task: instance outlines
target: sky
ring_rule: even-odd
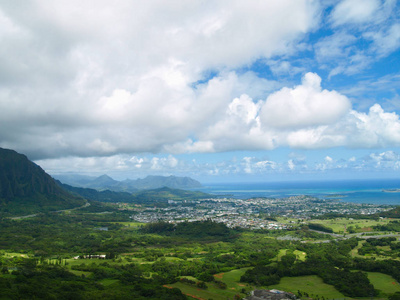
[[[345,0],[341,1],[273,0],[266,1],[220,0],[177,1],[153,0],[140,1],[72,0],[47,1],[43,0],[5,0],[0,2],[0,147],[12,149],[25,154],[50,174],[75,173],[89,175],[107,174],[118,180],[142,178],[148,175],[165,175],[188,176],[204,182],[237,181],[315,180],[331,179],[400,178],[400,4],[394,0]]]

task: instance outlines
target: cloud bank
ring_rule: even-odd
[[[250,2],[235,0],[226,5],[224,1],[206,1],[194,2],[157,0],[134,2],[120,1],[62,1],[53,2],[29,1],[16,5],[12,0],[0,3],[0,81],[0,146],[19,150],[35,160],[67,157],[90,158],[100,157],[105,165],[111,162],[123,168],[125,164],[115,158],[120,154],[158,153],[175,155],[185,153],[210,153],[244,150],[269,150],[284,147],[295,149],[328,149],[334,147],[364,148],[395,147],[400,146],[400,122],[398,113],[387,111],[377,102],[364,111],[354,109],[350,98],[336,88],[325,88],[325,81],[340,74],[354,74],[366,68],[376,59],[390,55],[400,47],[399,22],[391,17],[396,5],[391,1],[342,1],[333,7],[327,19],[322,21],[324,5],[318,1],[296,0]],[[320,68],[314,71],[289,59],[299,53],[312,53]],[[171,157],[166,161],[133,161],[127,165],[136,168],[146,162],[148,169],[180,166]],[[278,169],[278,163],[266,160],[254,163],[248,159],[243,170]],[[330,27],[334,34],[320,38],[315,44],[308,44],[308,36],[320,28],[322,23]],[[362,52],[357,45],[359,32],[363,40],[371,42],[369,48]],[[266,76],[251,67],[259,62],[274,75]],[[299,161],[292,160],[286,164],[291,170],[299,166]],[[302,76],[278,80],[285,74]],[[328,73],[327,79],[321,79],[323,73]]]

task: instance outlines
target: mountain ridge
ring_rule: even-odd
[[[189,177],[180,177],[171,175],[169,176],[158,176],[150,175],[144,178],[132,179],[128,179],[121,181],[116,180],[105,174],[98,177],[76,175],[75,179],[73,175],[54,175],[55,178],[64,184],[76,187],[95,189],[101,191],[106,189],[117,192],[128,192],[133,193],[142,190],[147,190],[168,187],[174,189],[190,189],[202,187],[201,183]]]
[[[42,168],[31,161],[24,155],[10,149],[0,148],[0,215],[10,215],[22,213],[34,213],[72,208],[84,205],[86,201],[79,197],[74,196],[60,187],[50,175],[45,172]]]

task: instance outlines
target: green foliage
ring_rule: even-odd
[[[309,222],[308,227],[311,229],[315,230],[329,233],[333,233],[333,230],[332,229],[325,226],[321,224],[315,223],[310,223]]]
[[[390,298],[387,299],[392,300],[400,300],[400,292],[396,292],[396,293],[388,297]]]
[[[374,230],[379,231],[394,231],[399,232],[400,230],[400,222],[398,221],[392,221],[387,224],[375,226],[374,229]]]
[[[174,231],[175,226],[172,224],[167,222],[161,221],[160,222],[150,223],[145,224],[142,228],[141,231],[144,233],[150,233],[165,234],[169,234]]]
[[[61,186],[72,193],[93,201],[110,202],[132,202],[136,199],[130,193],[124,192],[117,192],[108,190],[102,191],[98,191],[94,189],[89,188],[85,188],[75,187],[65,184],[60,184]]]
[[[33,218],[17,220],[0,219],[0,248],[19,253],[6,254],[0,250],[0,267],[4,274],[0,276],[1,295],[10,299],[36,299],[100,299],[185,299],[179,290],[161,287],[165,285],[179,287],[186,292],[201,297],[207,294],[206,298],[222,299],[231,298],[244,287],[238,282],[241,275],[243,282],[253,285],[274,285],[281,282],[281,278],[295,278],[306,275],[312,275],[330,284],[349,297],[368,296],[376,293],[363,272],[379,272],[400,280],[400,265],[394,260],[383,261],[352,258],[349,254],[352,249],[358,249],[359,240],[355,238],[327,243],[302,243],[294,239],[280,240],[275,238],[284,234],[305,240],[326,238],[327,235],[305,230],[258,232],[245,230],[235,231],[222,224],[210,221],[200,222],[185,222],[174,225],[163,221],[142,226],[129,222],[130,213],[112,211],[103,214],[105,207],[95,202],[93,212],[88,208],[76,210],[70,213],[44,214]],[[397,253],[398,244],[392,237],[365,241],[369,246]],[[72,260],[73,255],[106,254],[107,260],[87,259]],[[27,298],[20,297],[19,291],[28,294]],[[305,253],[301,260],[297,253]],[[23,254],[34,259],[22,258]],[[109,230],[97,230],[105,227]],[[41,291],[35,289],[36,284]]]
[[[39,265],[28,263],[20,264],[14,277],[4,278],[0,278],[1,299],[111,299],[187,299],[178,289],[169,289],[162,287],[157,280],[146,279],[142,278],[137,266],[133,265],[120,266],[104,264],[100,265],[93,265],[89,267],[94,273],[92,277],[83,279],[72,274],[59,265]],[[106,286],[101,285],[96,282],[99,278],[119,278],[119,282]]]
[[[188,237],[197,239],[208,238],[218,238],[222,239],[230,237],[234,234],[234,231],[230,229],[224,224],[215,222],[209,220],[207,221],[183,222],[175,225],[163,221],[154,223],[149,223],[143,226],[144,227],[140,230],[144,233],[154,233],[166,235]]]
[[[336,289],[345,295],[352,297],[363,297],[377,294],[365,273],[359,272],[351,272],[346,267],[351,266],[351,260],[348,254],[352,247],[356,246],[356,239],[335,243],[315,245],[309,244],[296,246],[298,249],[307,252],[307,260],[303,262],[298,262],[294,263],[296,258],[293,254],[289,254],[282,256],[280,261],[273,265],[263,266],[258,266],[249,270],[241,277],[241,281],[251,283],[258,285],[273,285],[279,283],[280,279],[285,276],[292,277],[308,275],[317,275],[322,278],[325,283],[335,286]]]

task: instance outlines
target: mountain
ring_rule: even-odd
[[[168,187],[173,189],[192,188],[197,188],[201,187],[200,182],[188,177],[177,177],[172,175],[167,177],[163,176],[148,176],[143,179],[138,179],[132,182],[132,186],[138,189],[155,189],[164,187]]]
[[[62,183],[77,187],[84,187],[89,184],[97,178],[98,177],[76,174],[64,174],[62,175],[52,175],[52,177],[62,182]]]
[[[135,201],[133,195],[127,192],[118,192],[107,190],[99,191],[95,189],[89,188],[75,187],[70,185],[64,184],[58,181],[59,185],[61,185],[64,189],[69,191],[74,194],[85,198],[85,199],[102,202],[111,202],[115,203],[120,202],[125,202],[130,203]]]
[[[74,187],[57,181],[61,186],[72,193],[83,197],[87,199],[96,201],[117,203],[118,202],[132,203],[145,204],[166,203],[170,200],[179,201],[196,200],[205,199],[213,197],[212,195],[197,191],[192,191],[176,189],[173,189],[166,187],[148,190],[143,190],[133,193],[133,194],[125,192],[119,192],[107,190],[99,191],[94,189],[88,188]]]
[[[131,179],[127,179],[123,181],[116,181],[107,175],[103,175],[98,177],[94,177],[78,175],[75,177],[72,175],[55,175],[54,177],[65,184],[77,187],[96,189],[100,191],[105,190],[109,190],[119,192],[135,192],[139,190],[155,189],[165,187],[176,189],[187,189],[198,188],[202,186],[201,183],[189,177],[165,176],[147,176],[146,178],[133,180]]]
[[[89,184],[91,188],[102,190],[107,189],[111,189],[119,184],[119,181],[117,181],[113,179],[107,175],[103,175],[94,179],[94,180],[87,184],[88,186]]]
[[[37,165],[29,160],[25,155],[16,152],[12,150],[0,148],[0,216],[13,215],[19,215],[58,210],[73,208],[84,205],[86,201],[80,197],[74,196],[60,187],[53,178]]]

